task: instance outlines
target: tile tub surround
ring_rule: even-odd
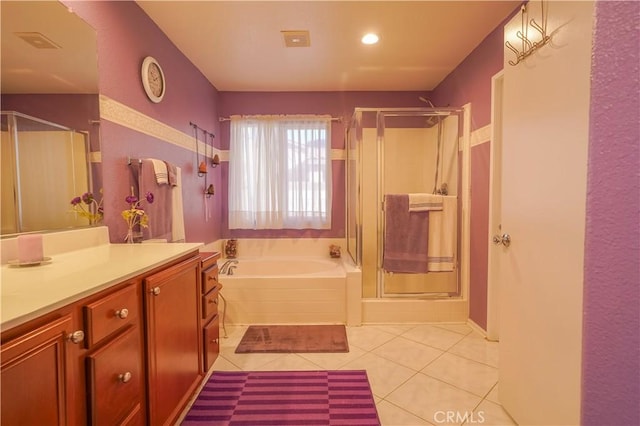
[[[51,262],[39,266],[19,267],[3,264],[1,268],[1,308],[0,321],[3,329],[11,328],[128,279],[144,273],[193,251],[197,251],[202,243],[161,244],[109,244],[105,226],[83,230],[48,234],[44,234],[44,255],[52,257]],[[5,256],[5,247],[14,244],[9,240],[2,240],[2,251]]]

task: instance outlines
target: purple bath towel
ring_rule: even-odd
[[[428,273],[428,246],[429,224],[429,212],[409,212],[409,199],[408,194],[387,194],[385,198],[385,221],[383,267],[387,272],[410,273]]]
[[[142,205],[149,218],[148,227],[143,229],[143,235],[145,240],[150,239],[165,239],[170,242],[172,238],[172,185],[158,185],[156,180],[152,161],[146,159],[142,161],[141,174],[139,183],[140,187],[140,198],[143,200]],[[144,200],[146,192],[152,192],[154,196],[154,201],[151,205]]]

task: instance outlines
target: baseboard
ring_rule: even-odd
[[[481,335],[485,338],[487,337],[487,335],[486,330],[485,330],[471,319],[470,317],[468,320],[467,318],[467,325],[468,325],[477,333]]]

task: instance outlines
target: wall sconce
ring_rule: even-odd
[[[211,163],[213,168],[215,168],[220,164],[220,160],[218,154],[215,154],[212,159],[212,161]]]
[[[211,184],[206,188],[205,192],[205,196],[208,198],[215,194],[215,190],[213,184]]]
[[[198,176],[202,177],[203,176],[207,173],[207,168],[206,163],[205,161],[201,161],[198,168]]]

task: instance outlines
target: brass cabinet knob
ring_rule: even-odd
[[[132,376],[133,375],[129,372],[124,372],[126,373],[119,374],[118,378],[120,382],[125,383],[129,382],[131,380]]]
[[[115,312],[115,316],[121,319],[125,319],[128,317],[129,313],[128,309],[124,308],[119,310],[118,310]]]
[[[71,343],[77,344],[83,341],[85,336],[84,331],[80,330],[68,334],[67,338]]]

